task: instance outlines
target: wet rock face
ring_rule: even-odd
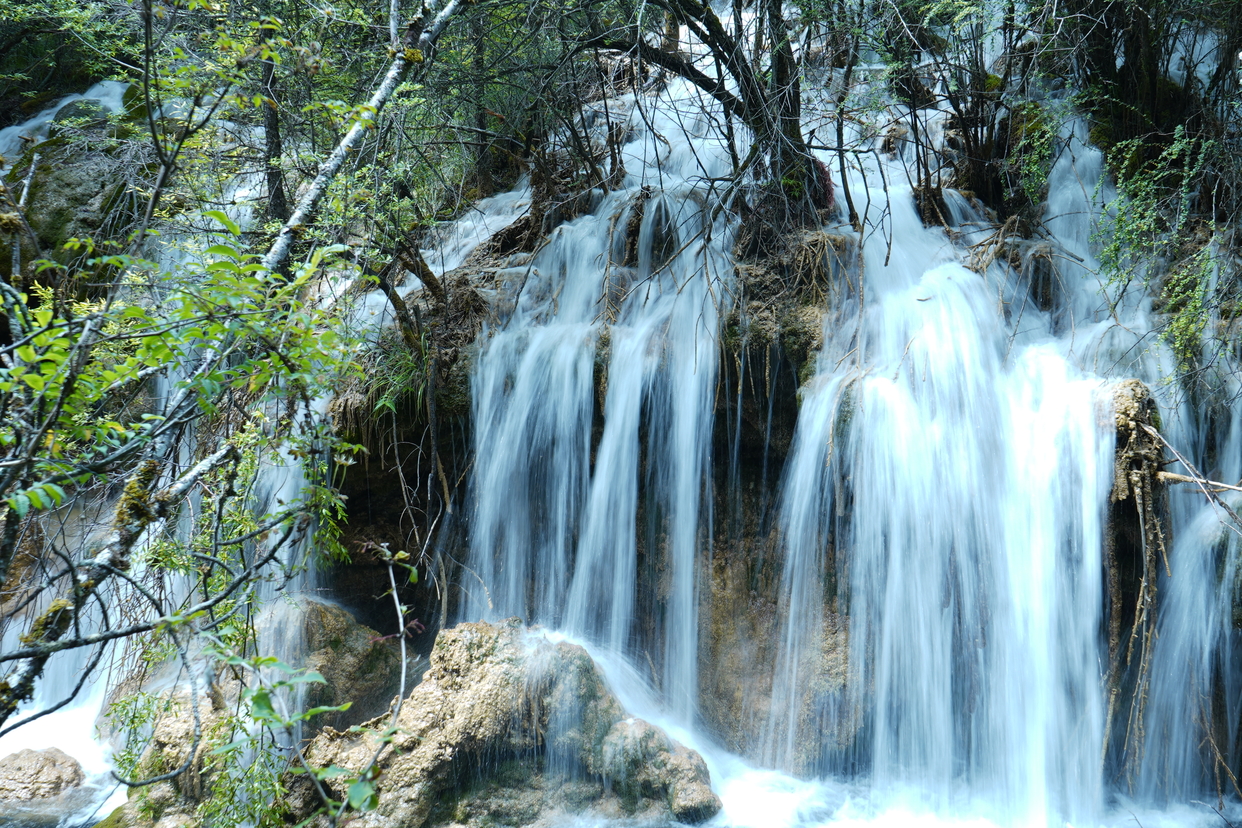
[[[616,723],[609,731],[602,746],[603,772],[624,804],[635,804],[642,799],[666,799],[673,816],[679,823],[699,823],[714,816],[720,810],[720,802],[711,790],[708,770],[702,758],[696,753],[673,741],[660,729],[640,719],[627,719]]]
[[[334,765],[358,773],[377,757],[379,806],[352,823],[360,828],[420,828],[425,825],[533,824],[555,815],[588,809],[607,816],[633,815],[701,822],[720,810],[701,758],[644,721],[628,720],[585,649],[565,642],[555,643],[531,633],[514,620],[503,624],[467,623],[441,633],[432,652],[430,671],[404,702],[394,733],[385,744],[386,717],[348,734],[328,728],[306,748],[312,766]]]
[[[349,710],[323,714],[310,723],[314,727],[326,725],[341,729],[357,724],[384,712],[399,690],[400,656],[390,640],[382,640],[378,632],[360,624],[343,607],[316,601],[305,601],[303,608],[304,635],[309,653],[305,667],[321,674],[327,683],[307,685],[306,707],[335,706],[350,702]]]
[[[84,779],[81,767],[76,760],[56,748],[49,748],[42,750],[21,750],[0,760],[0,802],[24,801],[56,797],[69,789],[80,786]]]
[[[40,254],[66,264],[80,254],[64,250],[64,245],[70,237],[103,239],[113,229],[111,219],[117,218],[124,184],[117,160],[108,153],[97,151],[78,142],[58,138],[40,144],[17,163],[6,178],[9,186],[18,186],[26,177],[31,161],[35,162],[25,216],[40,245],[37,253],[25,233],[18,235],[22,248],[23,269]],[[8,275],[11,268],[10,236],[6,235],[0,242],[0,273]],[[100,130],[93,128],[87,131],[101,142],[105,139]]]

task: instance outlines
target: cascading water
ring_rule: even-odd
[[[95,102],[106,112],[117,112],[122,108],[124,94],[129,84],[117,81],[101,81],[80,94],[68,95],[23,122],[0,129],[0,163],[0,169],[4,169],[19,157],[27,145],[45,140],[56,117],[62,110],[74,103],[81,101]]]
[[[961,267],[942,230],[923,228],[911,202],[892,196],[894,250],[886,267],[883,244],[864,247],[865,307],[860,335],[830,338],[820,357],[821,371],[806,394],[784,488],[783,522],[786,548],[787,633],[777,694],[788,701],[775,730],[785,745],[775,754],[779,764],[796,765],[794,751],[807,736],[801,708],[807,704],[830,712],[829,733],[851,724],[859,729],[849,751],[823,744],[811,768],[839,772],[852,765],[868,769],[877,795],[913,789],[923,807],[1042,824],[1055,814],[1076,819],[1094,812],[1100,803],[1099,747],[1103,730],[1096,645],[1100,604],[1104,506],[1112,483],[1112,440],[1098,425],[1099,382],[1083,376],[1027,314],[1025,333],[1013,333],[997,310],[998,295],[1012,301],[1017,287],[1000,267],[981,275]],[[836,699],[801,699],[807,680],[796,662],[821,634],[813,620],[826,584],[825,551],[836,556],[835,579],[840,612],[848,618],[849,678]],[[858,359],[841,359],[854,346]]]
[[[727,145],[707,127],[699,94],[683,82],[673,82],[644,120],[633,98],[618,103],[628,115],[629,138],[620,150],[627,174],[621,186],[604,196],[593,212],[559,228],[526,267],[508,323],[490,339],[480,355],[473,382],[477,469],[472,480],[471,559],[483,587],[468,586],[467,614],[492,617],[516,616],[557,627],[621,653],[645,652],[659,662],[665,698],[683,721],[692,721],[697,694],[697,563],[716,376],[718,307],[729,291],[729,232],[714,195],[700,182],[729,172]],[[666,595],[658,640],[646,639],[636,606],[638,551],[635,528],[640,507],[666,538],[661,587]],[[606,363],[607,388],[598,447],[592,452],[596,360]],[[625,262],[625,229],[637,216],[642,209],[635,261]],[[649,499],[639,504],[643,481]]]
[[[69,825],[88,824],[126,801],[126,790],[111,777],[113,744],[98,736],[102,715],[107,712],[109,686],[125,676],[126,666],[106,661],[92,663],[92,654],[85,648],[53,655],[31,701],[23,706],[0,741],[0,758],[22,749],[56,747],[80,762],[88,778],[80,793],[50,807],[65,809],[42,814],[36,810],[19,816]],[[303,655],[301,611],[293,597],[315,596],[315,569],[304,564],[306,543],[281,554],[282,573],[258,582],[256,604],[262,609],[256,622],[258,651],[296,665]],[[226,234],[174,229],[148,243],[146,253],[158,266],[160,279],[150,286],[151,295],[135,299],[158,305],[172,280],[200,280],[203,267],[202,250],[215,243],[236,243]],[[254,489],[256,516],[298,505],[307,483],[301,461],[284,452],[278,458],[261,461]],[[78,100],[96,101],[110,112],[120,112],[127,83],[105,81],[78,95],[69,95],[28,121],[0,131],[0,148],[20,149],[25,142],[45,139],[57,113]],[[109,505],[72,503],[45,520],[59,532],[50,542],[68,551],[88,547],[89,533],[109,522]],[[253,223],[263,175],[252,173],[221,179],[221,201],[228,219],[245,229]],[[187,673],[182,662],[172,661],[144,688],[149,692],[173,691],[192,682],[201,695],[207,691],[207,679],[198,663]],[[157,592],[170,608],[180,606],[198,585],[197,579],[160,572]],[[153,377],[150,384],[152,412],[168,411],[183,375]],[[23,610],[4,630],[6,650],[20,650],[18,637],[50,597]],[[192,536],[194,519],[202,504],[192,496],[169,534],[184,540]],[[176,446],[179,469],[186,470],[196,462],[194,429],[189,429]],[[351,324],[377,324],[368,318],[375,315],[374,303],[362,303]],[[106,587],[105,605],[119,607],[125,602],[124,590]],[[160,533],[157,528],[147,532],[138,548],[147,548]],[[83,616],[83,626],[103,625],[96,612]],[[187,216],[189,226],[213,223],[200,214]],[[311,421],[326,408],[327,396],[319,400]],[[222,130],[247,129],[233,124],[220,123]],[[136,571],[145,568],[141,552],[136,557]],[[77,697],[60,705],[78,684]],[[337,297],[330,295],[321,298],[326,304]]]
[[[1163,432],[1220,480],[1242,476],[1242,409],[1225,399],[1211,416],[1168,386],[1174,360],[1154,336],[1150,301],[1137,288],[1103,298],[1091,239],[1110,193],[1099,152],[1086,145],[1084,125],[1073,121],[1061,137],[1044,224],[1054,280],[1042,285],[998,262],[970,269],[964,243],[978,240],[988,223],[963,196],[945,192],[949,230],[923,226],[899,155],[865,161],[848,182],[863,208],[863,233],[833,227],[853,248],[841,274],[856,290],[827,309],[821,349],[802,393],[796,433],[781,476],[777,521],[780,557],[779,643],[761,741],[743,758],[714,745],[701,711],[700,640],[712,515],[711,471],[721,322],[733,302],[732,226],[724,196],[711,185],[733,172],[718,105],[676,79],[655,95],[613,99],[609,111],[625,119],[624,176],[531,255],[513,258],[501,274],[512,287],[498,299],[508,316],[482,346],[474,372],[474,461],[467,521],[471,549],[462,610],[467,617],[519,617],[588,645],[629,710],[657,722],[705,755],[725,807],[716,824],[736,826],[869,825],[1075,826],[1129,823],[1115,796],[1138,790],[1143,826],[1208,824],[1217,817],[1188,804],[1215,789],[1201,737],[1209,717],[1224,721],[1219,751],[1233,756],[1242,696],[1231,612],[1239,542],[1214,507],[1192,490],[1170,495],[1171,575],[1161,576],[1159,623],[1133,777],[1119,780],[1107,752],[1104,554],[1115,450],[1110,381],[1134,376],[1151,386],[1164,412]],[[474,244],[517,219],[536,195],[529,186],[487,201],[439,235],[427,258],[441,273],[460,265]],[[293,503],[305,484],[300,465],[287,456],[264,471],[260,501]],[[262,646],[296,640],[300,617],[274,611]],[[601,144],[614,134],[608,122],[590,127]],[[383,317],[377,294],[358,313]],[[48,686],[62,688],[69,679],[49,674]],[[285,591],[312,590],[304,578]]]
[[[856,290],[827,311],[816,371],[803,387],[796,435],[783,472],[778,520],[781,551],[780,630],[767,726],[747,759],[722,752],[697,715],[700,611],[711,524],[708,490],[719,324],[730,305],[730,236],[704,180],[729,172],[724,139],[702,128],[716,108],[673,80],[657,98],[630,98],[624,186],[595,199],[592,212],[558,228],[532,259],[511,263],[512,313],[482,347],[474,373],[474,447],[464,616],[510,617],[554,628],[588,645],[631,710],[660,722],[705,754],[725,806],[719,825],[1097,825],[1126,823],[1140,806],[1143,826],[1209,824],[1219,817],[1190,803],[1216,789],[1201,741],[1204,721],[1224,709],[1228,735],[1237,732],[1239,685],[1230,612],[1238,543],[1219,513],[1192,491],[1171,494],[1172,576],[1161,576],[1159,623],[1144,714],[1146,741],[1125,748],[1142,758],[1127,779],[1106,749],[1108,737],[1105,553],[1114,470],[1113,382],[1137,377],[1154,390],[1167,439],[1201,457],[1206,443],[1215,447],[1214,479],[1237,480],[1242,436],[1237,412],[1209,423],[1168,383],[1176,364],[1157,336],[1145,292],[1102,283],[1092,241],[1112,192],[1082,122],[1071,119],[1057,146],[1039,255],[1052,264],[1038,274],[970,260],[968,246],[991,230],[967,198],[945,191],[948,230],[922,224],[900,155],[868,157],[849,177],[856,204],[867,203],[861,233],[833,228],[852,240]],[[619,233],[638,203],[644,205],[636,269],[626,268]],[[596,410],[596,373],[606,360],[606,393]],[[643,579],[656,580],[654,603],[640,606]],[[700,119],[685,129],[685,111],[697,107]],[[1219,750],[1233,756],[1232,735]]]

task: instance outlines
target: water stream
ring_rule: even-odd
[[[561,226],[528,265],[511,316],[484,344],[474,372],[475,467],[471,475],[470,562],[464,618],[521,617],[588,645],[631,712],[651,718],[705,754],[725,808],[713,824],[736,826],[878,825],[1007,826],[1220,824],[1201,739],[1205,698],[1216,692],[1235,734],[1240,693],[1229,599],[1237,565],[1237,539],[1200,495],[1171,493],[1171,577],[1161,575],[1162,602],[1138,777],[1127,785],[1104,752],[1107,721],[1104,557],[1114,470],[1113,383],[1134,377],[1148,384],[1159,402],[1166,438],[1193,454],[1214,445],[1218,480],[1242,475],[1238,409],[1196,407],[1169,381],[1176,369],[1143,290],[1102,284],[1093,239],[1113,191],[1082,121],[1070,117],[1057,145],[1044,219],[1052,285],[1002,262],[972,262],[969,247],[993,229],[967,198],[946,191],[950,227],[925,227],[915,206],[901,153],[869,156],[850,174],[855,203],[869,203],[861,236],[836,219],[826,229],[853,240],[862,288],[828,308],[816,368],[802,389],[795,438],[779,483],[780,637],[762,740],[744,757],[723,751],[698,711],[699,637],[712,529],[710,476],[719,326],[732,305],[731,228],[710,211],[716,195],[705,182],[729,170],[717,109],[688,86],[672,80],[657,97],[617,102],[628,115],[624,186],[598,198],[590,213]],[[626,267],[615,235],[642,198],[645,204],[637,267]],[[834,647],[845,652],[835,674],[823,668],[822,653]],[[606,376],[606,394],[594,397],[596,375]],[[642,607],[645,580],[658,597]]]
[[[1102,750],[1107,732],[1104,554],[1113,470],[1112,382],[1142,379],[1160,401],[1164,434],[1217,479],[1242,478],[1242,406],[1193,402],[1167,381],[1176,371],[1143,291],[1101,284],[1093,237],[1112,191],[1082,123],[1068,120],[1050,177],[1044,240],[1056,265],[1051,301],[1036,302],[1033,274],[971,259],[968,245],[992,231],[986,218],[963,195],[945,192],[950,227],[924,227],[912,197],[902,153],[866,155],[849,176],[856,203],[866,203],[861,235],[834,217],[825,228],[846,239],[853,290],[824,308],[822,344],[801,392],[796,431],[783,468],[773,471],[779,582],[771,705],[752,711],[762,736],[745,756],[723,749],[701,709],[703,608],[716,518],[713,440],[718,424],[719,341],[737,289],[731,252],[736,225],[719,182],[733,170],[718,106],[688,83],[670,79],[656,94],[609,99],[610,118],[625,120],[623,180],[555,230],[535,254],[511,259],[498,303],[508,313],[481,344],[472,379],[474,446],[467,507],[468,573],[463,576],[462,618],[518,618],[588,646],[629,712],[648,718],[703,754],[724,805],[717,826],[997,826],[1212,825],[1215,790],[1201,741],[1205,697],[1226,714],[1225,755],[1235,756],[1242,687],[1231,607],[1239,538],[1193,490],[1170,494],[1170,576],[1160,576],[1161,604],[1141,755],[1133,787],[1122,783]],[[534,194],[527,185],[488,200],[439,233],[427,259],[441,274],[459,265],[478,242],[524,215]],[[96,775],[107,771],[107,750],[80,739],[103,705],[102,683],[72,707],[0,741],[0,756],[23,746],[63,746]],[[291,459],[265,472],[266,502],[292,502],[306,482]],[[352,324],[376,330],[387,313],[378,293],[361,302]],[[54,660],[43,686],[62,691],[79,665]],[[296,614],[271,630],[272,642],[295,637]],[[601,143],[611,129],[606,119],[588,125]],[[1220,400],[1236,395],[1222,368]],[[310,575],[285,590],[313,591]]]

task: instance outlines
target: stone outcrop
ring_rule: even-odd
[[[76,825],[96,808],[107,793],[86,778],[78,762],[56,747],[38,750],[24,749],[0,759],[0,828],[56,828],[63,825]]]
[[[56,797],[69,789],[80,786],[84,779],[82,768],[76,760],[55,747],[41,750],[23,749],[0,760],[0,802],[23,801]]]
[[[400,656],[391,641],[383,640],[378,632],[358,623],[348,611],[338,605],[306,600],[301,606],[304,639],[308,653],[303,666],[324,676],[325,684],[307,684],[305,708],[337,706],[349,702],[349,710],[322,714],[311,722],[312,727],[327,726],[342,729],[372,718],[387,710],[399,690]]]
[[[631,718],[616,723],[609,731],[602,745],[602,770],[625,805],[632,809],[643,799],[657,799],[666,796],[670,812],[679,823],[699,823],[715,815],[720,810],[720,802],[711,790],[707,767],[699,755],[672,740],[660,729],[640,719]]]
[[[404,702],[394,731],[385,717],[347,734],[327,728],[307,747],[307,758],[314,767],[338,766],[358,775],[375,761],[378,806],[351,823],[359,828],[420,828],[427,825],[533,824],[560,812],[576,812],[588,807],[604,816],[638,816],[698,823],[720,810],[702,759],[647,722],[627,718],[590,657],[580,646],[552,641],[526,630],[515,620],[503,624],[467,623],[441,633],[432,652],[430,671]],[[338,795],[345,795],[344,782],[329,780]],[[307,809],[315,804],[310,796],[303,798]]]
[[[121,166],[115,156],[93,148],[105,142],[104,130],[90,126],[85,132],[94,142],[88,147],[81,141],[58,137],[42,143],[17,161],[5,180],[11,186],[18,186],[25,179],[32,160],[35,165],[24,215],[38,241],[37,252],[25,232],[0,239],[0,272],[7,275],[11,267],[10,238],[19,238],[22,246],[23,270],[40,255],[66,265],[83,254],[63,249],[69,238],[94,238],[100,241],[113,235],[129,219],[122,217],[126,186]]]
[[[382,640],[377,632],[356,622],[346,609],[320,601],[306,600],[295,604],[276,606],[283,612],[259,623],[279,623],[287,620],[297,626],[281,630],[291,638],[297,638],[305,655],[285,654],[298,665],[322,674],[326,682],[302,684],[306,693],[300,704],[304,709],[352,703],[348,710],[321,714],[310,721],[305,731],[331,723],[343,729],[388,708],[399,684],[400,659],[388,642]],[[242,688],[223,671],[209,691],[198,695],[198,711],[202,737],[185,771],[175,777],[131,790],[130,801],[110,815],[108,828],[179,828],[199,825],[198,809],[207,798],[222,795],[216,786],[219,761],[212,751],[241,735],[231,727],[230,717]],[[150,778],[184,766],[195,741],[191,694],[185,688],[161,695],[161,709],[137,768],[136,778]]]

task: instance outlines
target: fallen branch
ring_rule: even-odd
[[[1156,430],[1142,423],[1143,428],[1150,434],[1164,444],[1174,456],[1190,474],[1183,482],[1194,482],[1213,504],[1221,508],[1234,523],[1228,527],[1237,534],[1242,535],[1242,519],[1233,508],[1220,497],[1215,488],[1219,485],[1231,490],[1237,490],[1237,487],[1228,486],[1211,481],[1200,473],[1191,463]],[[1160,475],[1171,474],[1162,471]]]
[[[1167,483],[1191,483],[1210,486],[1214,492],[1232,491],[1242,492],[1242,487],[1230,485],[1216,481],[1169,472],[1162,471],[1157,473],[1157,478]]]

